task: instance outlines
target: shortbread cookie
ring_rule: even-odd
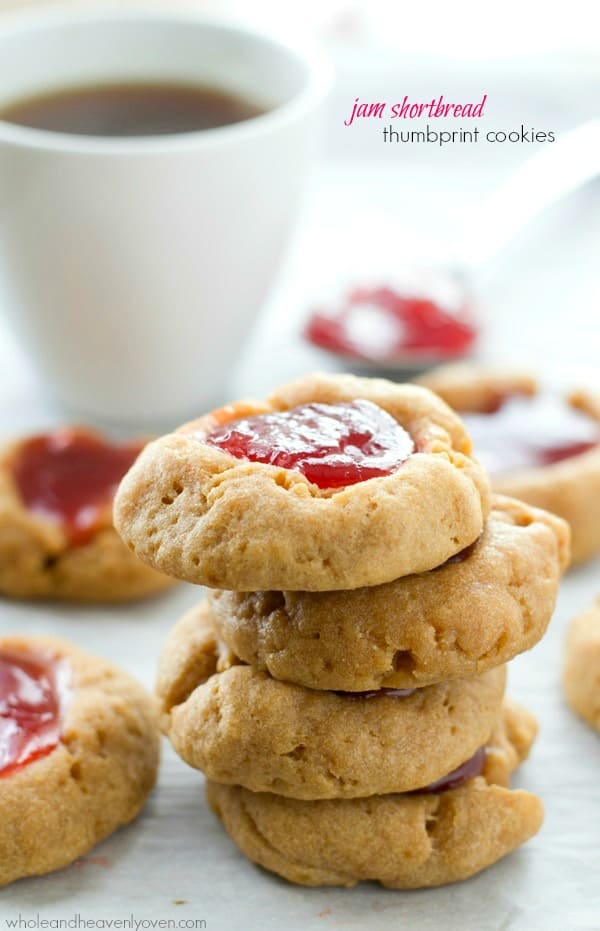
[[[488,479],[471,456],[471,444],[459,419],[435,395],[415,386],[347,376],[313,375],[279,389],[265,402],[244,402],[222,408],[149,445],[122,482],[115,503],[116,528],[140,558],[167,574],[206,586],[239,590],[274,589],[315,590],[350,589],[387,582],[404,575],[433,568],[476,540],[489,509]]]
[[[600,598],[595,604],[572,621],[567,638],[563,682],[564,690],[568,701],[573,710],[590,725],[600,732]]]
[[[52,638],[0,637],[0,886],[19,878],[46,873],[67,865],[138,814],[155,781],[159,758],[159,740],[152,698],[126,673],[106,661],[86,654],[70,644]]]
[[[242,787],[207,782],[207,799],[231,837],[249,859],[295,883],[312,886],[334,885],[351,886],[362,880],[374,880],[389,888],[416,888],[442,885],[467,878],[496,862],[535,834],[541,826],[543,811],[540,800],[528,792],[505,789],[510,773],[526,755],[536,729],[527,712],[511,709],[507,714],[506,725],[497,727],[482,775],[472,779],[457,788],[440,792],[409,795],[393,794],[366,798],[302,801],[268,793],[254,793]]]
[[[497,719],[504,691],[505,673],[503,666],[474,678],[441,683],[427,688],[402,692],[350,693],[320,692],[276,680],[250,666],[240,664],[219,649],[208,611],[204,605],[188,614],[172,631],[160,661],[158,691],[162,704],[164,729],[177,753],[189,764],[219,782],[241,784],[254,791],[272,791],[291,797],[309,799],[364,796],[379,793],[408,791],[425,786],[457,768],[486,742]]]
[[[472,676],[511,660],[515,655],[531,648],[543,635],[553,611],[560,577],[569,560],[569,527],[563,520],[513,499],[497,497],[480,540],[440,568],[383,585],[346,592],[269,592],[239,593],[215,590],[208,593],[218,635],[243,661],[269,672],[275,678],[315,689],[360,691],[385,687],[406,688],[429,685],[442,680]]]
[[[436,392],[463,416],[474,445],[476,455],[490,472],[495,490],[548,510],[567,520],[572,527],[572,563],[579,563],[600,550],[600,393],[574,391],[564,399],[546,392],[538,392],[536,381],[529,375],[484,369],[465,364],[440,368],[418,380]]]
[[[0,595],[12,597],[108,602],[140,598],[159,592],[172,584],[172,580],[152,570],[128,551],[112,526],[112,497],[119,480],[137,455],[143,444],[113,445],[91,430],[60,429],[52,433],[13,442],[0,451]]]

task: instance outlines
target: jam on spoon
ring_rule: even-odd
[[[25,765],[48,754],[58,745],[62,733],[64,715],[70,694],[69,681],[69,670],[65,661],[49,656],[28,651],[12,651],[0,650],[0,776],[6,776]]]
[[[322,348],[347,357],[382,364],[412,358],[430,358],[447,360],[465,355],[474,345],[477,334],[467,306],[447,307],[433,297],[397,291],[388,286],[357,288],[353,289],[338,306],[329,311],[315,311],[308,322],[303,335],[308,341]]]
[[[497,476],[523,469],[547,466],[586,452],[600,444],[600,426],[592,417],[573,408],[560,398],[549,393],[535,396],[509,395],[499,398],[490,410],[483,412],[461,414],[474,445],[476,456],[493,476]]]
[[[203,441],[227,452],[235,457],[298,471],[320,488],[338,488],[376,477],[389,476],[416,450],[412,438],[386,411],[370,401],[356,400],[331,405],[316,403],[303,405],[284,412],[255,415],[222,425],[202,437]]]
[[[111,443],[95,432],[81,429],[61,429],[49,434],[35,436],[21,443],[11,463],[12,472],[20,497],[29,510],[62,526],[72,546],[82,545],[92,538],[107,507],[110,507],[118,484],[135,460],[144,444],[139,442],[117,445]]]

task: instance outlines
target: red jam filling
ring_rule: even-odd
[[[229,453],[234,457],[299,471],[311,482],[321,488],[336,488],[350,485],[372,478],[391,475],[414,451],[413,438],[385,411],[367,400],[357,400],[333,405],[315,403],[300,406],[285,412],[257,415],[222,425],[203,437],[204,441]]]
[[[457,788],[472,779],[478,776],[483,772],[486,756],[486,749],[483,747],[478,749],[474,755],[450,773],[427,786],[419,789],[410,794],[438,793]]]
[[[462,563],[471,557],[477,548],[480,540],[480,536],[474,542],[447,559],[442,565],[435,568],[442,568],[447,565]]]
[[[12,463],[12,471],[21,499],[29,510],[61,525],[73,547],[90,541],[96,531],[105,509],[110,507],[119,482],[136,459],[143,445],[138,442],[114,446],[96,433],[82,429],[62,429],[51,434],[35,436],[21,444]]]
[[[448,307],[428,296],[401,293],[388,286],[356,288],[350,292],[340,306],[328,311],[315,311],[303,332],[307,340],[321,348],[352,358],[384,363],[412,356],[448,359],[463,356],[474,346],[477,334],[467,306]]]
[[[496,476],[533,467],[547,466],[586,452],[600,444],[600,425],[591,417],[573,408],[559,398],[549,394],[531,396],[512,395],[501,397],[491,410],[483,413],[468,413],[461,415],[473,442],[476,456],[492,475]]]
[[[58,745],[62,732],[64,715],[69,696],[69,669],[64,661],[32,652],[0,651],[0,776],[5,776],[27,764],[48,754]]]
[[[336,691],[335,694],[352,699],[369,699],[380,696],[384,696],[390,698],[400,698],[409,696],[417,689],[413,688],[407,688],[403,689],[384,687],[377,690],[370,690],[358,692]]]
[[[378,690],[370,690],[358,692],[336,691],[335,694],[352,699],[370,699],[374,697],[383,696],[391,698],[402,698],[410,695],[416,690],[413,688],[407,688],[403,689],[384,687]]]

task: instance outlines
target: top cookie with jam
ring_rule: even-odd
[[[428,389],[351,376],[311,375],[278,389],[264,402],[244,401],[221,408],[148,445],[122,482],[115,500],[115,525],[131,549],[143,560],[166,574],[195,583],[233,590],[278,589],[324,591],[378,584],[436,567],[474,541],[480,533],[490,505],[488,480],[483,469],[472,457],[471,442],[458,416]]]

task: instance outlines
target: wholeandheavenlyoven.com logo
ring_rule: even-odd
[[[0,926],[13,931],[80,931],[84,929],[88,931],[197,931],[208,927],[206,920],[191,918],[172,919],[154,918],[139,918],[132,914],[126,917],[87,918],[78,913],[66,918],[46,918],[38,914],[34,916],[25,916],[21,914],[14,918],[4,918]]]

